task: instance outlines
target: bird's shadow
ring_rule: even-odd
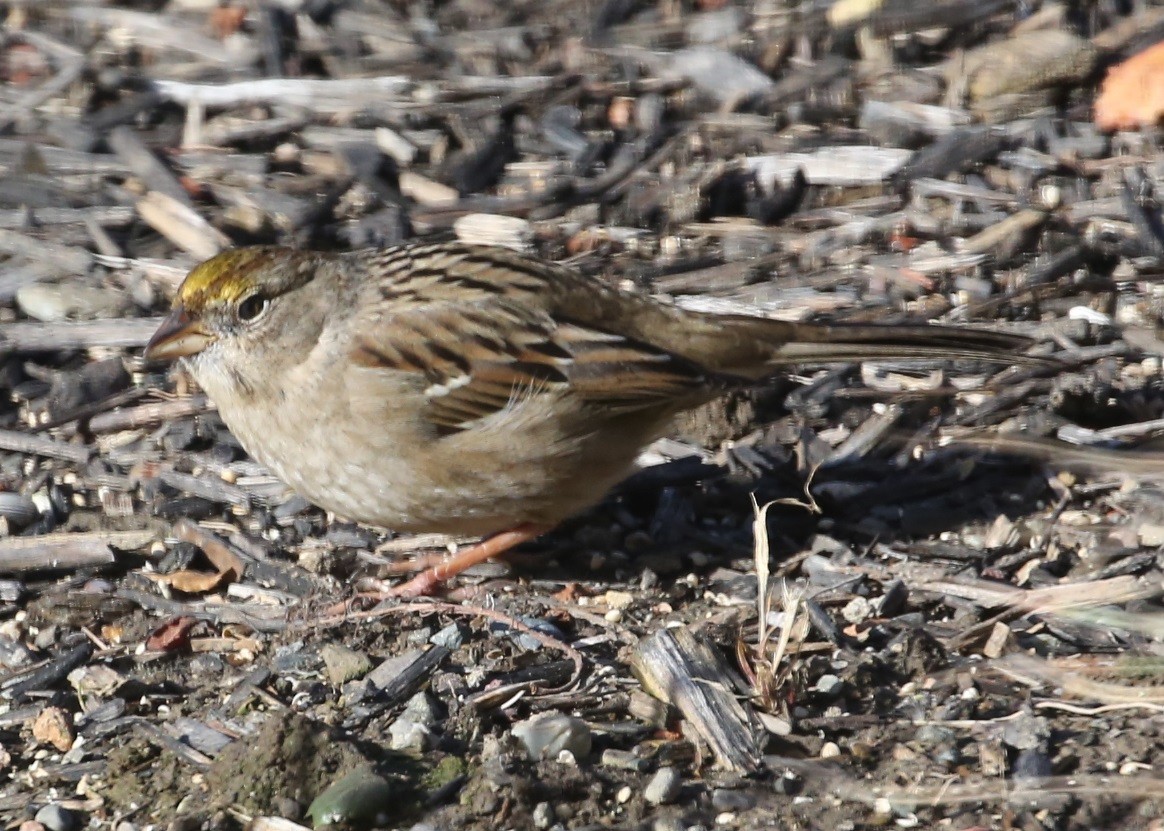
[[[666,463],[635,473],[595,508],[569,521],[528,548],[537,557],[516,556],[520,573],[536,579],[593,580],[631,578],[648,568],[660,574],[711,573],[722,567],[742,569],[752,562],[754,507],[772,503],[766,514],[771,569],[809,548],[815,535],[824,534],[852,551],[862,551],[875,542],[912,546],[972,527],[985,528],[1003,515],[1013,520],[1037,512],[1046,501],[1050,489],[1039,465],[1006,456],[952,450],[935,453],[921,460],[906,460],[898,456],[844,461],[815,469],[810,476],[798,469],[790,452],[749,451],[744,460],[732,459],[725,465],[711,465],[692,458]],[[592,528],[623,528],[626,544],[614,554],[594,550]],[[609,534],[596,539],[610,544]]]

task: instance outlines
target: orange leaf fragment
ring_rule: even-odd
[[[182,592],[196,594],[208,592],[227,582],[228,573],[222,572],[217,573],[186,569],[164,574],[144,572],[144,576],[155,581],[169,586]]]
[[[71,717],[59,707],[47,706],[36,717],[32,726],[32,734],[37,743],[41,745],[49,745],[62,752],[69,750],[72,746],[75,739],[75,732]]]
[[[216,38],[223,40],[232,35],[240,29],[246,17],[246,8],[242,6],[220,6],[215,8],[210,12],[209,19],[211,30]]]
[[[1130,129],[1153,126],[1164,117],[1164,40],[1148,48],[1109,70],[1095,104],[1095,124],[1102,130]]]
[[[145,648],[150,651],[173,651],[186,648],[190,643],[189,634],[198,621],[195,617],[181,616],[167,621],[153,631],[147,639]]]

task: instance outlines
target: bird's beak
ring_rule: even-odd
[[[200,322],[191,318],[183,306],[177,305],[163,321],[146,346],[144,356],[147,361],[170,361],[199,353],[216,338]]]

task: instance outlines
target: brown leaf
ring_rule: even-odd
[[[583,594],[577,582],[572,581],[567,583],[564,587],[553,595],[554,599],[564,603],[574,603]]]
[[[188,593],[202,593],[210,591],[222,585],[226,580],[227,575],[222,572],[214,573],[190,570],[180,570],[167,574],[145,573],[147,577],[155,581],[169,586],[180,591]]]
[[[1164,40],[1137,54],[1111,69],[1103,82],[1100,94],[1095,102],[1095,120],[1097,127],[1103,130],[1131,129],[1152,126],[1164,118]]]
[[[72,747],[75,736],[71,718],[65,711],[58,707],[49,706],[42,710],[35,719],[32,726],[32,734],[38,744],[51,746],[62,752],[68,751]]]
[[[231,549],[225,542],[185,518],[175,524],[174,530],[178,539],[193,544],[200,548],[222,576],[232,582],[241,578],[245,569],[245,564]]]
[[[220,6],[215,8],[210,12],[209,19],[210,26],[214,36],[221,40],[225,39],[239,30],[245,20],[246,14],[246,8],[241,6]]]
[[[240,579],[244,572],[245,564],[229,547],[217,541],[213,543],[207,542],[201,546],[203,551],[212,564],[218,569],[219,574],[230,582]]]
[[[183,616],[168,620],[152,632],[146,641],[146,649],[152,651],[174,651],[187,648],[190,642],[189,635],[194,626],[198,623],[198,619],[187,616]]]

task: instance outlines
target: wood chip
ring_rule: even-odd
[[[737,697],[723,661],[711,646],[686,627],[664,629],[642,640],[635,649],[631,665],[636,676],[650,694],[676,707],[699,736],[710,746],[718,765],[726,770],[748,772],[756,770],[759,764],[756,724],[747,707]]]

